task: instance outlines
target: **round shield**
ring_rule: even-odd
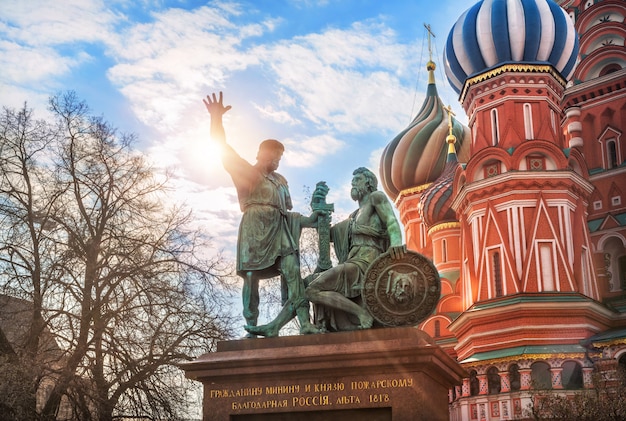
[[[384,253],[371,263],[366,273],[362,294],[365,305],[368,310],[377,321],[386,326],[404,326],[415,325],[426,319],[435,308],[440,297],[441,287],[440,277],[437,270],[431,261],[421,254],[409,250],[401,259],[392,259],[389,253]]]

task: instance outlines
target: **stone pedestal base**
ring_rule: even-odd
[[[204,355],[182,367],[188,377],[202,382],[204,387],[203,416],[204,421],[323,421],[345,420],[358,421],[385,421],[448,420],[448,389],[454,385],[459,385],[465,374],[463,369],[422,331],[407,327],[364,330],[352,332],[219,342],[217,352]]]

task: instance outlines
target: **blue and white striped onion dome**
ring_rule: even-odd
[[[551,65],[566,81],[570,79],[576,66],[579,48],[578,35],[570,18],[562,8],[552,0],[481,0],[462,14],[450,31],[446,44],[444,55],[445,61],[444,65],[447,78],[457,93],[461,93],[466,80],[490,70],[508,64]]]

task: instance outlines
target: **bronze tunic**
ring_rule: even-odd
[[[241,276],[245,276],[245,272],[252,271],[260,272],[261,278],[279,276],[279,258],[293,253],[297,253],[298,245],[294,239],[299,238],[299,227],[300,215],[289,211],[292,207],[287,181],[283,176],[275,172],[264,175],[258,167],[252,165],[237,154],[232,148],[228,147],[223,160],[224,166],[231,176],[237,190],[239,201],[243,214],[239,229],[237,249],[237,273]]]

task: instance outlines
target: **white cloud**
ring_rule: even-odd
[[[306,118],[323,129],[345,133],[357,133],[397,127],[400,121],[405,121],[405,111],[412,97],[403,85],[402,76],[412,61],[407,48],[395,42],[393,32],[381,26],[356,23],[347,30],[332,29],[322,33],[299,37],[272,45],[261,46],[255,54],[261,57],[267,57],[266,61],[276,74],[277,82],[282,88],[281,94],[295,98],[290,112],[301,113]]]
[[[59,80],[93,58],[82,48],[91,42],[98,42],[107,36],[114,22],[119,16],[105,8],[101,1],[66,0],[57,2],[42,0],[21,1],[17,0],[2,1],[2,12],[0,16],[0,63],[2,70],[0,74],[0,88],[2,92],[3,104],[14,107],[25,101],[31,106],[44,107],[48,96],[58,90],[67,89],[60,84]]]
[[[176,128],[182,113],[189,104],[198,101],[200,90],[207,86],[216,86],[222,84],[229,74],[245,68],[257,62],[257,58],[240,49],[240,44],[246,37],[259,36],[270,25],[256,24],[237,26],[227,20],[231,16],[224,10],[204,6],[192,11],[172,9],[154,15],[154,22],[131,27],[110,44],[110,54],[120,62],[107,72],[111,80],[128,99],[140,120],[149,125],[165,130],[171,130]]]
[[[315,136],[307,137],[296,140],[292,139],[287,139],[283,142],[285,145],[285,150],[284,159],[287,164],[293,167],[311,167],[320,163],[325,156],[334,154],[339,152],[345,145],[344,143],[330,135],[324,134]]]
[[[87,42],[100,41],[110,30],[115,21],[119,21],[122,17],[107,7],[105,2],[98,0],[64,0],[60,1],[36,0],[23,1],[17,0],[3,1],[2,9],[3,21],[11,23],[0,28],[5,35],[25,45],[36,46],[44,46],[57,45],[76,42]]]
[[[268,105],[262,106],[258,104],[254,103],[253,104],[256,110],[266,118],[270,119],[280,124],[295,125],[300,123],[300,121],[285,110],[278,110],[272,105]]]

